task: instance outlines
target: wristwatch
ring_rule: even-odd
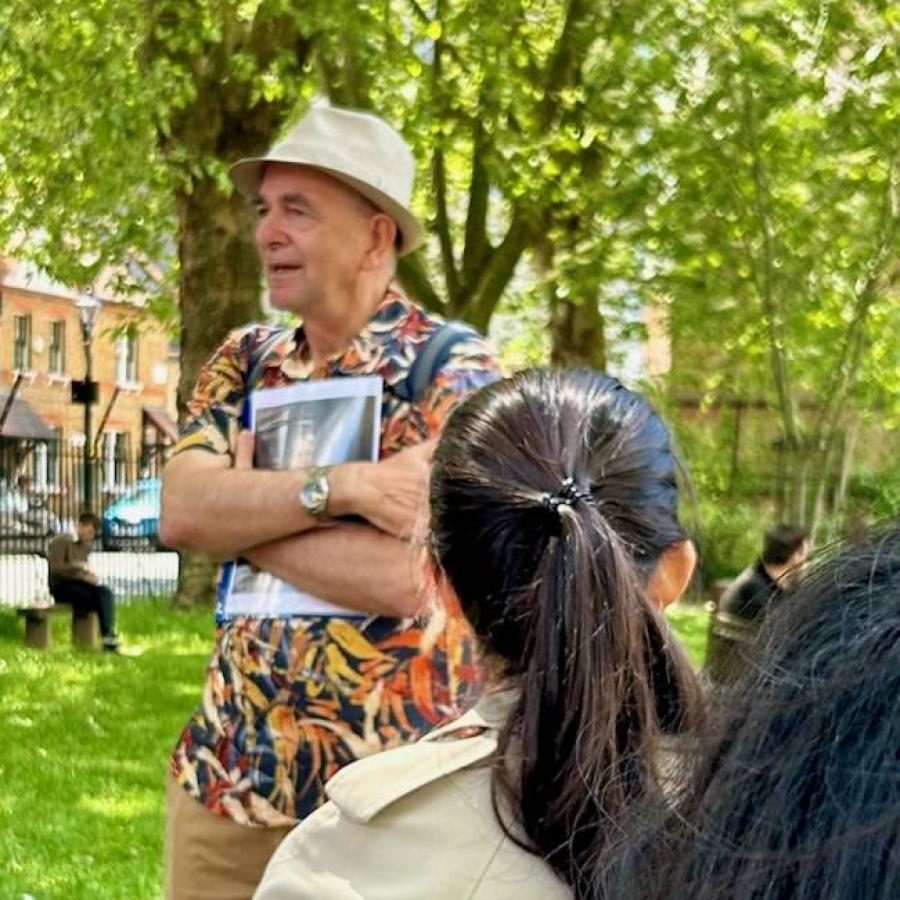
[[[328,475],[329,467],[315,467],[310,472],[300,491],[298,499],[303,509],[307,512],[323,522],[328,519],[327,506],[330,490]]]

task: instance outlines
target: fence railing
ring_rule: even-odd
[[[101,522],[90,564],[122,600],[171,593],[178,584],[178,555],[171,552],[159,553],[160,477],[166,448],[145,445],[138,453],[128,453],[121,447],[102,445],[97,455],[86,455],[83,448],[64,447],[61,443],[0,439],[0,605],[25,606],[47,594],[45,551],[48,544],[57,533],[74,533],[79,515],[86,510],[95,513]]]
[[[60,446],[59,442],[0,440],[0,554],[42,552],[48,540],[61,531],[72,531],[80,513],[88,509],[99,516],[102,524],[98,542],[104,550],[154,550],[158,543],[159,482],[164,456],[162,448],[146,447],[136,454],[128,454],[114,447],[113,452],[86,456],[83,449]]]
[[[174,552],[120,552],[112,553],[100,551],[91,555],[90,564],[99,576],[101,583],[111,588],[118,603],[127,603],[139,599],[173,595],[178,583],[180,556]],[[51,602],[48,584],[48,564],[45,556],[38,554],[15,553],[0,555],[0,607],[20,608],[45,605]]]

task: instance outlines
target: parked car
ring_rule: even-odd
[[[159,479],[143,479],[138,482],[103,512],[101,519],[101,543],[104,550],[147,549],[156,549],[158,545],[158,536],[160,509],[161,483]]]
[[[42,553],[49,538],[60,531],[60,519],[45,506],[42,498],[36,495],[30,495],[0,480],[0,540],[5,551]]]

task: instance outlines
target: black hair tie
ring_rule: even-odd
[[[593,497],[588,489],[580,488],[573,477],[568,477],[562,482],[561,489],[556,493],[547,493],[543,496],[542,503],[547,510],[558,514],[560,506],[565,505],[573,508],[580,500],[590,501]]]

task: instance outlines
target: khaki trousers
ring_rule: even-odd
[[[166,791],[165,887],[167,900],[250,900],[273,853],[290,828],[246,827],[208,810],[177,784],[171,774],[167,776]]]

